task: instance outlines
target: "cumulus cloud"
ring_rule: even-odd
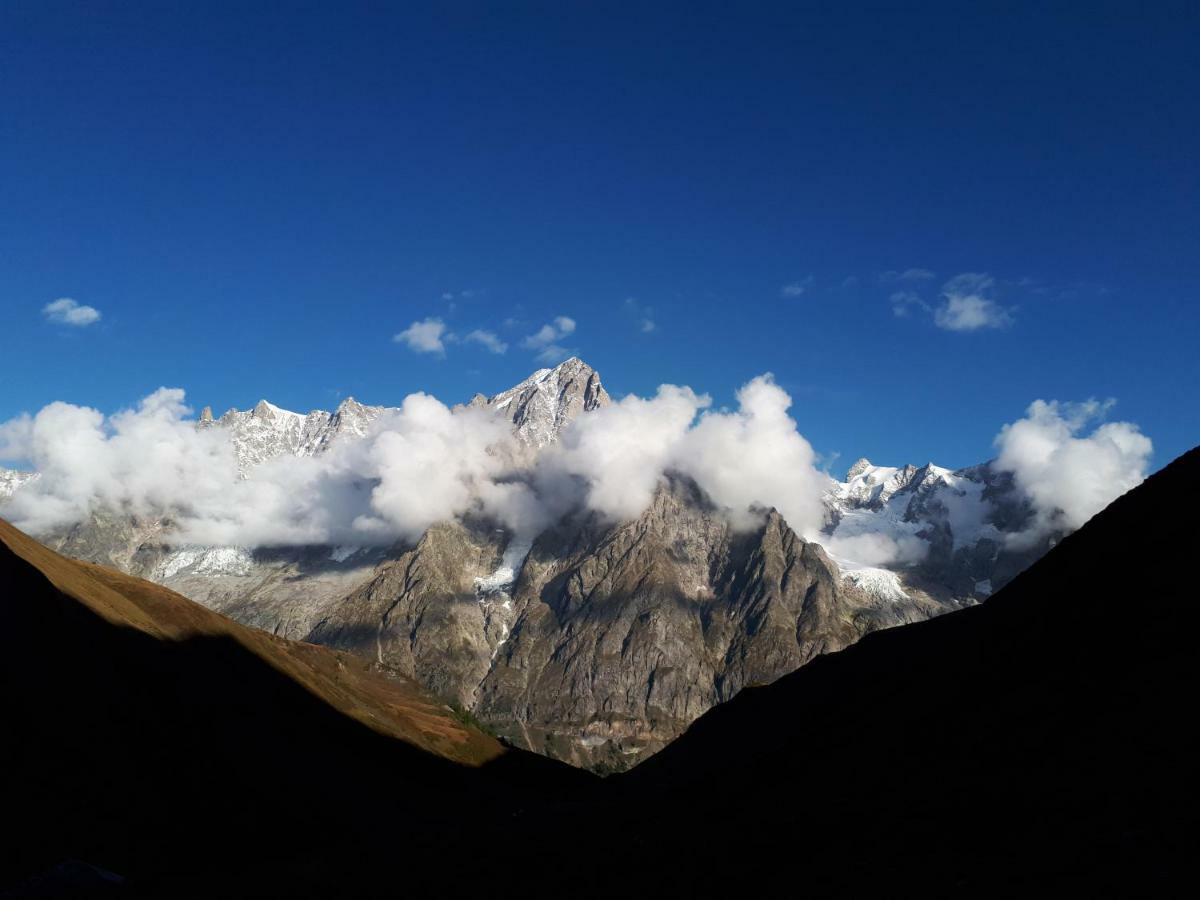
[[[163,388],[144,399],[136,409],[123,411],[107,419],[97,410],[60,402],[48,405],[17,428],[23,435],[15,447],[6,447],[6,454],[16,450],[42,476],[12,497],[4,513],[21,527],[37,533],[83,520],[96,508],[147,516],[172,508],[189,494],[202,498],[216,494],[236,480],[236,463],[231,445],[214,433],[197,431],[192,423],[184,421],[183,391]]]
[[[963,273],[947,281],[942,290],[942,303],[934,310],[934,321],[937,326],[945,330],[960,332],[1003,328],[1012,324],[1013,318],[1011,309],[1001,306],[988,297],[995,283],[991,276],[981,273]]]
[[[535,357],[541,361],[551,363],[559,361],[571,354],[571,350],[558,343],[576,331],[576,323],[572,318],[565,316],[558,316],[553,321],[542,326],[537,332],[524,338],[521,343],[522,347],[535,351]]]
[[[741,388],[737,410],[711,410],[709,398],[684,387],[665,385],[651,398],[632,396],[581,417],[563,431],[561,441],[530,461],[516,444],[509,421],[485,409],[449,408],[428,394],[410,394],[399,408],[380,417],[362,440],[341,442],[317,457],[273,459],[240,476],[232,447],[221,427],[197,428],[181,390],[162,388],[133,408],[107,417],[94,409],[59,402],[0,426],[5,455],[27,458],[42,477],[18,490],[3,510],[21,528],[41,534],[84,520],[95,511],[164,518],[172,523],[171,541],[179,544],[260,546],[329,543],[376,545],[417,537],[433,523],[472,513],[485,515],[518,533],[532,534],[580,506],[614,522],[634,518],[649,506],[658,487],[672,472],[691,477],[736,528],[752,527],[768,507],[777,507],[797,531],[816,533],[822,522],[820,494],[825,481],[814,467],[814,453],[787,413],[791,398],[766,375]]]
[[[565,509],[576,503],[567,479],[575,481],[586,506],[615,521],[637,517],[650,504],[654,492],[679,453],[680,446],[700,409],[710,405],[708,396],[695,394],[690,388],[664,385],[653,398],[645,399],[633,395],[581,417],[562,433],[560,443],[542,454],[537,480],[542,493],[555,505]]]
[[[498,337],[494,332],[484,329],[475,329],[467,334],[463,340],[469,343],[478,343],[494,354],[504,354],[508,348],[508,344]]]
[[[793,401],[768,373],[749,382],[737,394],[739,409],[732,412],[714,411],[704,414],[682,443],[674,457],[674,467],[691,476],[738,527],[749,527],[756,519],[758,510],[775,506],[796,532],[814,534],[821,526],[824,514],[821,498],[825,478],[816,469],[816,455],[787,412]]]
[[[60,298],[44,306],[42,311],[44,316],[51,322],[77,327],[84,327],[93,324],[101,319],[101,314],[98,310],[91,306],[79,304],[76,300],[69,298]]]
[[[1004,426],[995,442],[999,452],[995,465],[999,470],[1011,472],[1015,482],[1031,501],[1036,515],[1032,525],[1012,541],[1027,544],[1052,531],[1077,529],[1109,503],[1144,480],[1152,449],[1151,440],[1141,433],[1137,425],[1127,422],[1111,422],[1098,425],[1088,434],[1082,434],[1088,425],[1101,419],[1112,406],[1112,401],[1102,403],[1095,400],[1075,404],[1038,400],[1029,406],[1025,418]]]
[[[12,419],[0,424],[0,460],[27,460],[31,456],[33,419],[26,412]]]
[[[413,352],[445,355],[444,339],[448,337],[445,323],[439,318],[431,317],[423,320],[413,322],[407,329],[394,335],[393,341],[407,345]]]
[[[133,408],[107,416],[94,409],[60,402],[0,424],[0,459],[21,459],[42,476],[22,486],[4,506],[2,515],[38,535],[84,520],[98,510],[168,520],[171,543],[228,546],[335,544],[379,545],[416,538],[434,523],[474,513],[529,537],[574,509],[585,509],[612,521],[632,520],[649,506],[659,485],[674,474],[690,478],[737,529],[751,528],[774,506],[800,535],[826,543],[831,553],[863,565],[898,565],[920,560],[928,547],[905,522],[875,528],[872,517],[844,518],[833,538],[821,537],[827,477],[818,471],[816,455],[790,415],[791,397],[765,374],[741,387],[734,409],[713,409],[709,398],[686,387],[664,385],[650,398],[631,396],[580,417],[563,431],[559,442],[530,459],[515,440],[509,421],[485,409],[447,406],[429,395],[416,393],[379,418],[361,440],[341,442],[313,458],[280,457],[240,474],[232,446],[223,427],[198,428],[181,390],[162,387]],[[1144,477],[1152,445],[1130,422],[1105,423],[1084,432],[1108,407],[1093,401],[1074,405],[1036,401],[1022,420],[1005,426],[997,438],[999,470],[1010,472],[1035,509],[1035,520],[1014,542],[1030,542],[1051,531],[1073,529]],[[947,507],[956,534],[980,529],[988,509],[974,493]]]

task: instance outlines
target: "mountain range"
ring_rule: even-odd
[[[0,662],[7,739],[0,746],[0,782],[11,832],[0,851],[0,888],[10,897],[376,896],[388,892],[610,896],[619,891],[766,892],[789,880],[818,892],[1010,893],[1029,890],[1180,893],[1193,880],[1190,709],[1197,612],[1194,584],[1174,566],[1144,562],[1182,559],[1200,536],[1190,508],[1200,494],[1200,447],[1119,499],[982,604],[872,635],[764,686],[751,685],[699,718],[680,738],[630,771],[603,780],[497,742],[423,690],[342,653],[249,630],[160,586],[59,555],[0,523],[0,579],[10,640]]]
[[[648,508],[632,521],[615,522],[579,509],[534,536],[513,534],[485,517],[468,515],[437,523],[417,539],[378,546],[245,547],[173,545],[170,515],[147,517],[98,508],[85,520],[40,536],[58,552],[158,582],[245,625],[351,652],[462,707],[517,746],[602,771],[621,770],[664,747],[707,710],[736,696],[745,686],[769,682],[879,629],[922,620],[979,603],[1045,552],[1062,534],[1051,534],[1017,551],[1006,538],[1023,530],[1033,514],[1009,475],[986,464],[953,471],[935,465],[882,467],[860,459],[841,481],[827,476],[822,534],[801,536],[776,511],[764,511],[756,528],[736,530],[690,478],[678,474],[662,479]],[[361,439],[390,408],[346,400],[333,412],[293,413],[263,401],[248,411],[202,412],[195,427],[228,436],[243,478],[268,461],[325,454],[337,445]],[[597,371],[574,357],[494,396],[475,395],[465,406],[494,412],[509,423],[524,459],[556,443],[570,423],[612,403]],[[6,473],[0,485],[10,496],[30,480],[27,473]],[[864,541],[898,550],[885,561],[863,551]]]

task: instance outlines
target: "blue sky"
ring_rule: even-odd
[[[0,8],[0,420],[60,398],[113,411],[164,385],[185,387],[194,406],[247,407],[261,397],[296,410],[334,406],[342,395],[387,404],[422,388],[449,402],[507,387],[541,364],[523,340],[560,316],[576,324],[558,343],[598,367],[614,394],[651,392],[660,382],[686,383],[726,404],[749,377],[770,370],[795,399],[794,415],[819,452],[842,457],[965,465],[988,458],[994,433],[1035,399],[1119,398],[1112,417],[1137,421],[1155,442],[1158,466],[1200,440],[1200,259],[1198,6],[969,4],[805,9],[798,4],[561,4],[438,4],[442,9],[316,4],[285,12],[281,5],[14,2]],[[429,317],[445,323],[444,354],[417,352],[392,336]],[[43,307],[63,297],[100,312],[90,325],[51,321]],[[464,337],[479,328],[508,346],[503,355]]]

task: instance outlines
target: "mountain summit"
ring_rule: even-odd
[[[495,410],[510,418],[520,439],[529,446],[539,449],[557,441],[562,429],[581,414],[609,404],[611,399],[602,385],[599,373],[577,357],[572,357],[555,367],[539,370],[518,385],[490,397],[478,394],[468,403],[469,407]]]

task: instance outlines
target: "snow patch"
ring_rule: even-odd
[[[195,575],[226,575],[243,576],[251,574],[253,559],[249,550],[241,547],[194,547],[176,550],[160,563],[155,574],[155,580],[165,580],[184,572]]]
[[[894,572],[885,569],[870,567],[863,567],[847,570],[842,573],[843,579],[851,582],[871,596],[881,600],[896,602],[907,600],[909,596],[904,592],[899,576]]]

